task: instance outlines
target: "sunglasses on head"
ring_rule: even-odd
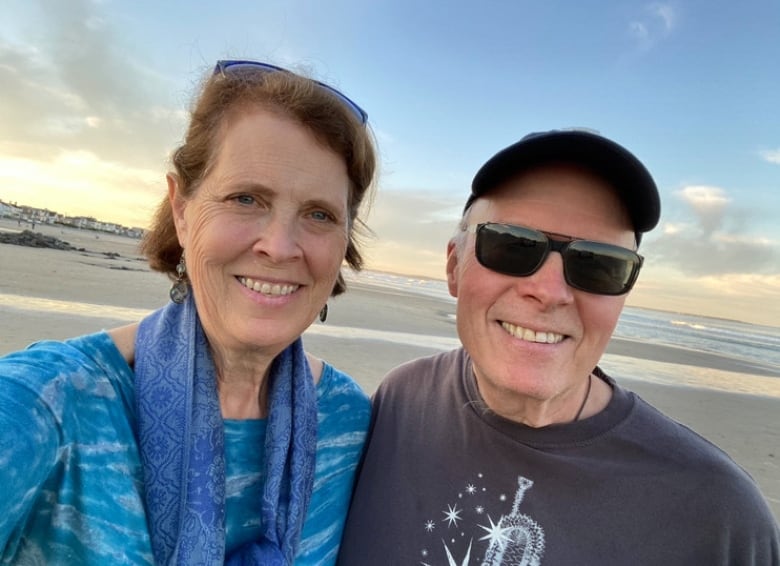
[[[291,71],[271,64],[248,60],[221,60],[216,63],[213,75],[225,75],[230,72],[245,70],[256,70],[268,72],[277,72],[292,73]],[[343,103],[355,116],[361,124],[366,124],[367,120],[367,113],[353,101],[343,93],[327,84],[314,80],[315,83],[333,95]]]
[[[628,292],[634,285],[644,259],[632,250],[618,246],[594,241],[571,239],[564,241],[553,239],[546,233],[531,228],[515,225],[489,222],[469,225],[466,230],[476,234],[475,255],[480,264],[493,271],[508,275],[521,277],[530,276],[540,268],[551,251],[559,252],[563,259],[563,269],[565,280],[571,287],[591,293],[603,295],[620,295]]]

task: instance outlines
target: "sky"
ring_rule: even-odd
[[[182,0],[0,0],[0,199],[144,228],[163,195],[170,152],[182,141],[189,106],[201,80],[221,58],[252,58],[281,65],[334,85],[365,108],[379,149],[380,167],[373,204],[366,219],[374,235],[366,241],[367,268],[443,280],[446,243],[454,230],[476,170],[494,153],[532,131],[577,127],[594,129],[632,150],[655,176],[663,203],[659,228],[646,235],[640,249],[646,264],[627,305],[780,326],[780,4],[777,0],[700,0],[657,2],[626,0],[455,0],[267,0],[254,2]]]

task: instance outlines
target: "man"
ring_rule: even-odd
[[[598,366],[643,261],[636,251],[643,234],[657,225],[661,208],[655,182],[640,161],[623,147],[599,135],[583,131],[554,131],[528,136],[493,156],[476,174],[458,233],[448,244],[446,269],[449,292],[457,298],[457,328],[463,348],[408,363],[392,371],[375,393],[372,429],[342,545],[340,565],[678,565],[778,565],[780,560],[778,525],[752,479],[722,451],[615,383]]]

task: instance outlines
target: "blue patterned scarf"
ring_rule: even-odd
[[[171,303],[142,320],[137,334],[134,366],[139,441],[152,546],[156,563],[160,565],[289,565],[293,563],[313,486],[317,427],[316,396],[312,376],[299,339],[276,357],[269,376],[269,413],[265,445],[265,482],[261,511],[264,534],[261,539],[242,547],[225,558],[225,475],[223,423],[216,384],[216,374],[209,348],[191,295],[182,305]]]

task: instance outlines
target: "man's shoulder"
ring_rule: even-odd
[[[684,500],[684,509],[678,509],[679,516],[687,516],[690,524],[695,521],[699,533],[707,533],[702,537],[729,537],[731,557],[777,556],[780,532],[766,498],[754,478],[723,449],[688,426],[670,417],[635,394],[631,394],[635,400],[630,419],[620,429],[619,434],[634,446],[641,446],[641,452],[634,452],[632,458],[634,465],[641,467],[644,473],[654,477],[654,488],[647,487],[658,501],[667,501],[673,506]],[[764,563],[759,561],[749,562],[736,558],[728,563]],[[622,451],[627,445],[620,443]],[[627,457],[627,452],[622,452],[622,457]]]
[[[720,493],[724,498],[730,494],[736,499],[754,501],[763,499],[755,482],[748,472],[733,459],[728,453],[713,442],[686,425],[670,417],[638,396],[634,416],[638,418],[640,431],[636,437],[642,439],[648,449],[656,452],[659,460],[675,462],[678,469],[683,469],[707,486],[710,491]]]

